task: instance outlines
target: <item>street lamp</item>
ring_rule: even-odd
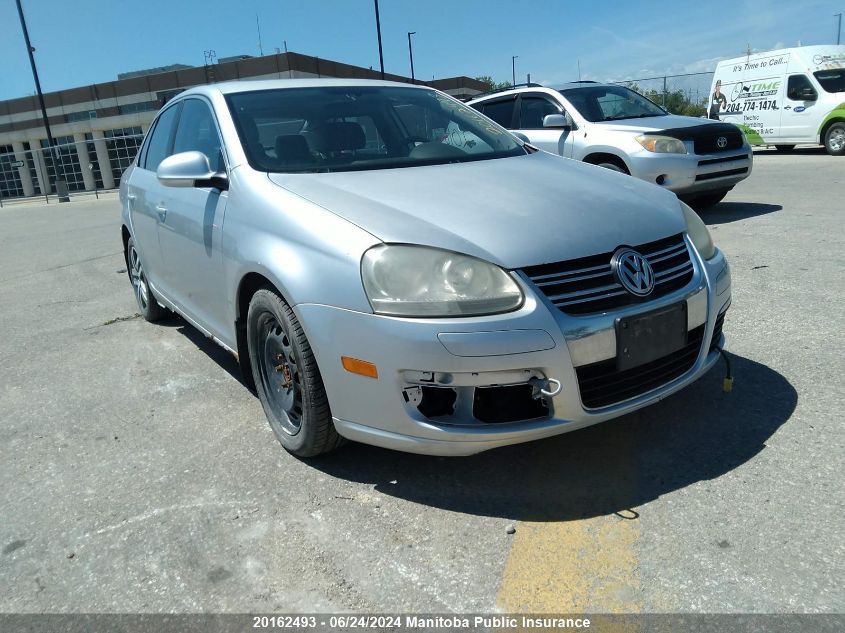
[[[378,43],[380,66],[380,76],[383,81],[385,77],[384,67],[382,45],[382,41],[380,25],[379,5],[378,0],[374,0],[376,22]]]
[[[841,37],[842,14],[842,13],[841,12],[833,15],[838,18],[837,37],[837,45],[841,44],[840,43]]]
[[[413,58],[412,43],[411,36],[417,33],[415,32],[407,32],[408,39],[408,43],[410,60],[411,76],[412,83],[415,83],[414,65]]]
[[[512,56],[512,85],[516,85],[515,74],[515,60],[519,57],[517,56]]]
[[[35,49],[32,47],[20,0],[16,0],[21,25],[29,57],[32,72],[35,83],[48,143],[54,167],[56,192],[58,197],[59,202],[69,202],[70,200],[62,166],[59,160],[55,142],[53,138],[46,110],[43,94],[41,88],[33,53]]]

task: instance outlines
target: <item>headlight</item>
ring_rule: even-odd
[[[408,245],[379,245],[367,251],[362,260],[362,281],[374,312],[394,316],[425,317],[463,316],[493,314],[514,310],[522,305],[523,295],[519,287],[507,272],[499,267],[473,257],[434,248]]]
[[[687,226],[687,232],[696,249],[705,260],[712,258],[716,252],[716,248],[713,242],[708,229],[705,224],[694,210],[684,202],[680,202],[684,215]]]
[[[658,153],[665,153],[686,154],[687,152],[685,145],[681,140],[669,136],[649,135],[639,135],[634,138],[642,147],[651,152]]]

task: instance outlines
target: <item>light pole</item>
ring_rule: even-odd
[[[516,85],[515,76],[515,60],[519,57],[517,56],[512,56],[512,85]]]
[[[385,77],[383,57],[382,42],[380,24],[379,5],[378,0],[374,0],[376,22],[378,43],[380,66],[380,75],[383,81]]]
[[[59,202],[70,202],[68,193],[67,184],[64,177],[64,173],[58,157],[47,114],[43,94],[41,88],[33,53],[35,49],[32,47],[21,4],[21,0],[16,0],[17,7],[27,50],[35,83],[51,156],[54,167],[56,192],[58,197]]]
[[[837,45],[839,45],[840,44],[841,36],[842,12],[833,15],[838,18],[837,37]]]
[[[410,60],[411,76],[412,83],[415,83],[414,65],[413,58],[412,41],[411,36],[417,33],[415,32],[408,32],[408,43]]]

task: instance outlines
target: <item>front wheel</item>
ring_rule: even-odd
[[[257,392],[269,424],[284,448],[292,454],[302,457],[311,457],[332,451],[344,442],[335,429],[322,379],[311,347],[297,318],[290,307],[270,288],[262,288],[255,293],[250,301],[247,318],[247,337],[250,362]]]
[[[845,155],[845,122],[837,122],[829,127],[825,135],[825,147],[829,155],[839,156]]]

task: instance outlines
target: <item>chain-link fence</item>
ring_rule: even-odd
[[[59,136],[54,139],[55,143],[51,148],[47,139],[0,145],[0,206],[39,197],[49,203],[64,198],[94,195],[118,188],[123,172],[133,162],[144,136],[140,126],[90,132],[71,136]]]
[[[702,72],[629,79],[611,82],[626,86],[645,96],[674,114],[693,116],[706,116],[710,88],[714,71]]]

